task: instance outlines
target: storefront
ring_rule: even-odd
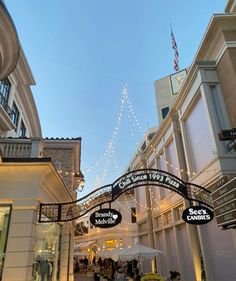
[[[38,281],[42,280],[53,281],[59,280],[59,270],[60,250],[61,230],[61,226],[56,223],[46,223],[42,224],[38,223],[36,226],[36,233],[34,253],[35,253],[33,264],[33,272],[32,276],[33,280]]]
[[[27,160],[3,159],[0,171],[0,270],[0,281],[57,281],[73,280],[73,256],[72,247],[68,244],[74,242],[69,239],[71,224],[67,223],[61,224],[54,222],[39,223],[39,203],[43,201],[54,201],[59,202],[60,200],[67,201],[71,200],[69,194],[60,178],[54,169],[53,165],[47,159]]]

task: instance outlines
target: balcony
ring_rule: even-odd
[[[1,156],[4,158],[34,158],[43,157],[43,150],[44,146],[43,139],[38,138],[24,139],[15,138],[17,139],[5,138],[7,139],[2,138],[4,139],[0,139],[0,148]]]

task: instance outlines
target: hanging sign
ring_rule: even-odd
[[[183,212],[182,218],[186,223],[199,225],[208,223],[209,222],[213,219],[214,215],[212,211],[208,208],[203,206],[191,206],[193,207],[186,208]]]
[[[121,213],[114,209],[100,209],[91,214],[90,219],[90,221],[94,226],[102,228],[108,228],[113,227],[117,225],[121,222],[122,218],[122,217]]]

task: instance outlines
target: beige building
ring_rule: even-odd
[[[157,111],[159,123],[161,123],[165,118],[169,112],[172,105],[175,101],[181,88],[182,84],[186,77],[187,73],[187,69],[184,69],[160,79],[155,81],[154,84],[156,100],[157,107]]]
[[[32,73],[20,44],[14,24],[4,4],[0,1],[0,85],[0,281],[14,281],[44,280],[51,280],[70,281],[74,280],[73,271],[73,247],[74,243],[73,226],[71,222],[63,223],[38,223],[40,202],[66,202],[76,200],[76,189],[81,180],[80,161],[81,138],[69,139],[43,139],[39,118],[33,95],[30,87],[35,84]]]
[[[132,191],[121,196],[109,206],[109,204],[103,204],[101,209],[110,208],[115,209],[121,213],[122,217],[121,223],[114,227],[110,228],[102,228],[94,227],[90,222],[90,217],[92,213],[99,209],[98,207],[94,209],[86,215],[78,220],[77,222],[79,225],[77,233],[75,231],[75,257],[79,251],[79,256],[87,256],[91,262],[94,257],[97,259],[101,250],[105,250],[109,251],[115,248],[123,248],[133,246],[138,240],[136,218],[136,203],[134,199],[134,195]],[[85,232],[81,227],[85,227]]]
[[[154,135],[147,133],[142,145],[131,161],[129,166],[130,170],[147,167],[164,170],[186,181],[197,184],[212,191],[216,188],[216,183],[220,184],[220,178],[229,180],[235,178],[236,172],[236,156],[235,147],[231,141],[220,141],[218,134],[222,130],[236,128],[236,84],[236,72],[236,14],[229,12],[235,10],[235,1],[229,1],[226,9],[227,13],[213,15],[210,21],[192,64],[188,71],[186,76],[173,103],[169,105],[169,111],[165,118],[160,124]],[[167,277],[170,270],[176,270],[180,272],[183,280],[235,281],[236,240],[235,223],[236,219],[234,210],[221,217],[222,221],[226,220],[227,214],[231,217],[227,228],[225,223],[218,224],[215,218],[208,224],[195,226],[185,223],[182,219],[182,212],[190,204],[176,193],[167,189],[149,186],[149,193],[147,187],[137,188],[135,194],[138,202],[148,207],[142,208],[137,207],[139,240],[142,244],[152,246],[164,251],[165,255],[157,258],[157,270],[163,275]],[[235,201],[235,186],[231,200]],[[151,270],[146,263],[146,270]],[[163,79],[170,81],[169,77]],[[218,210],[214,210],[216,215]]]

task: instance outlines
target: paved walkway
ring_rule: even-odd
[[[89,272],[87,273],[75,273],[74,278],[75,276],[74,281],[94,281],[94,276],[93,272]]]

